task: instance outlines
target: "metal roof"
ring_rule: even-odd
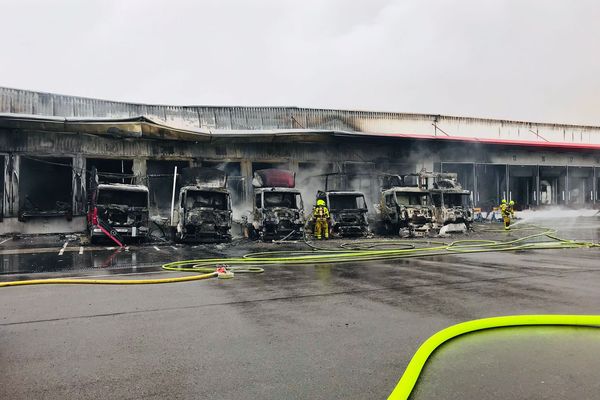
[[[318,109],[290,107],[239,107],[154,105],[119,102],[5,88],[0,88],[0,127],[47,131],[87,133],[118,138],[143,138],[200,142],[237,141],[325,141],[333,138],[402,139],[465,142],[495,145],[511,145],[571,149],[600,150],[600,127],[577,125],[557,124],[420,114]]]

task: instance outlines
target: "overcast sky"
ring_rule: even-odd
[[[516,0],[511,1],[459,0],[296,0],[217,0],[213,1],[87,0],[58,1],[0,0],[0,38],[0,86],[136,102],[205,105],[280,105],[444,114],[569,123],[600,124],[600,1]]]

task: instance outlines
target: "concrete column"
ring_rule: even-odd
[[[134,158],[133,165],[132,169],[135,176],[135,184],[144,185],[148,186],[147,171],[147,158]]]
[[[500,204],[499,203],[504,197],[503,191],[501,190],[500,183],[499,174],[497,169],[495,168],[496,187],[496,191],[497,195],[496,204]]]
[[[512,198],[510,190],[510,169],[508,164],[506,164],[505,167],[505,177],[506,189],[505,187],[506,193],[506,200],[508,201],[512,200]]]
[[[566,168],[565,183],[565,193],[566,191],[565,198],[565,204],[570,204],[571,196],[570,197],[569,182],[569,167],[567,164]]]
[[[593,189],[593,199],[592,197],[593,204],[595,204],[597,200],[598,195],[597,194],[597,189],[598,191],[597,184],[597,168],[595,167],[593,167],[593,181],[592,185]]]
[[[476,169],[476,164],[474,163],[472,164],[473,184],[473,191],[472,193],[474,207],[479,205],[478,192],[478,183]]]
[[[15,217],[18,215],[19,201],[19,187],[20,165],[20,157],[17,155],[10,154],[6,157],[5,164],[5,196],[4,211],[6,216]]]
[[[0,222],[3,220],[4,216],[8,216],[6,211],[8,206],[7,201],[8,196],[7,196],[9,188],[8,182],[7,169],[8,159],[8,155],[1,155],[2,169],[2,174],[3,180],[1,193],[2,197],[0,200],[1,209],[0,218]]]
[[[86,189],[87,187],[86,161],[83,155],[79,154],[74,156],[72,160],[72,207],[73,215],[81,215],[86,213],[87,193]]]
[[[417,162],[416,167],[416,171],[414,172],[419,172],[424,169],[429,172],[434,172],[434,161],[432,160],[421,160]],[[441,167],[442,169],[441,165],[444,163],[440,163],[440,169]]]
[[[539,207],[540,203],[540,167],[541,166],[537,165],[536,182],[536,206]]]
[[[241,161],[240,164],[241,175],[243,178],[245,183],[244,188],[245,188],[244,195],[245,199],[247,203],[251,204],[253,200],[253,193],[252,180],[253,176],[252,171],[252,162],[246,159]]]
[[[297,160],[290,160],[289,163],[289,170],[297,174],[298,174],[299,170],[299,161]]]

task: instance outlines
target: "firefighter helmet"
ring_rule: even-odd
[[[318,207],[319,206],[325,206],[326,204],[324,200],[322,199],[318,199],[316,203]]]

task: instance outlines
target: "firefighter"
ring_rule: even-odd
[[[511,215],[511,219],[514,219],[515,217],[515,203],[512,199],[509,203],[509,206]]]
[[[510,230],[510,222],[512,213],[511,211],[511,207],[507,202],[505,199],[503,199],[500,208],[502,216],[504,223],[504,229],[506,230]],[[511,201],[511,203],[513,203],[514,204],[515,203]]]
[[[313,211],[313,218],[315,223],[314,232],[316,239],[320,239],[324,236],[325,240],[329,238],[329,217],[330,219],[329,211],[324,200],[322,199],[318,199]]]

